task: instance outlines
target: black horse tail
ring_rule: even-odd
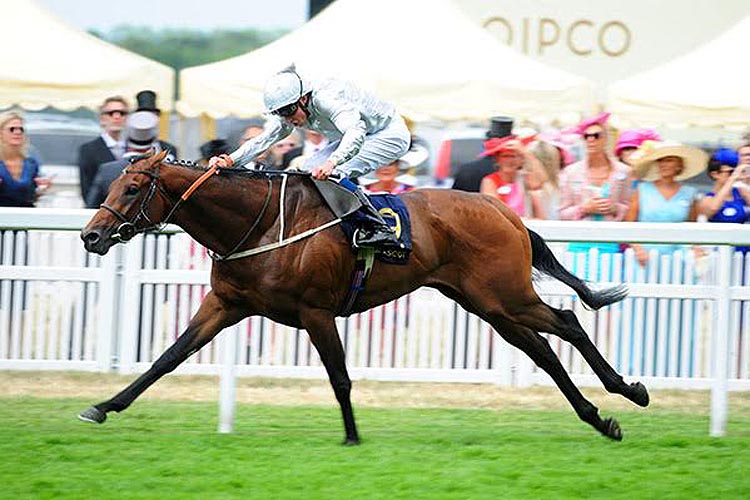
[[[594,291],[582,280],[578,278],[563,267],[556,258],[542,237],[533,231],[527,228],[530,237],[532,250],[532,264],[533,268],[558,280],[572,288],[587,306],[595,310],[624,299],[628,293],[626,285],[620,285],[599,291]]]

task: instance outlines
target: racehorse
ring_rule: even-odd
[[[334,318],[342,314],[355,262],[354,254],[343,232],[330,224],[334,217],[308,175],[293,175],[277,171],[213,168],[209,170],[194,165],[165,163],[165,152],[132,160],[111,186],[106,200],[80,234],[88,251],[103,255],[115,244],[168,222],[178,225],[216,256],[211,272],[211,289],[181,336],[135,381],[110,399],[90,407],[79,415],[82,420],[103,423],[108,412],[125,410],[147,388],[214,338],[221,330],[251,315],[261,315],[279,323],[306,330],[324,365],[342,412],[346,444],[360,443],[350,399],[351,384]],[[623,286],[595,291],[560,265],[541,236],[526,228],[518,216],[500,201],[478,194],[426,188],[400,195],[411,215],[413,248],[406,266],[375,262],[369,281],[349,312],[360,312],[395,299],[422,286],[433,287],[490,324],[501,337],[524,352],[552,378],[582,420],[613,440],[622,440],[622,429],[614,418],[601,419],[597,408],[579,392],[541,332],[557,335],[578,349],[609,392],[620,394],[643,408],[649,404],[649,394],[641,382],[627,384],[597,350],[571,310],[558,310],[542,302],[532,286],[532,268],[569,285],[589,308],[596,309],[623,299],[627,292]],[[232,253],[264,246],[269,251],[237,259],[225,258]],[[288,233],[287,245],[274,244]],[[294,241],[291,236],[308,234],[317,233]]]

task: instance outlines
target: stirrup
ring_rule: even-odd
[[[357,228],[354,232],[352,238],[352,246],[355,248],[377,248],[381,247],[388,248],[397,248],[402,249],[404,246],[398,239],[395,233],[389,228],[387,230],[384,228],[380,230],[375,229]],[[365,243],[360,242],[360,236],[365,236],[369,233],[369,238],[375,237],[378,233],[382,234],[383,239]]]

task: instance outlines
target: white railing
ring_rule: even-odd
[[[183,331],[208,288],[210,261],[203,250],[179,231],[141,237],[101,258],[85,254],[77,234],[94,212],[85,210],[0,209],[0,369],[117,370],[122,373],[142,372]],[[690,250],[652,257],[653,264],[642,270],[629,251],[615,254],[570,254],[562,243],[552,244],[562,262],[582,276],[609,283],[628,282],[631,292],[625,301],[595,313],[584,309],[571,291],[559,283],[540,282],[539,293],[553,306],[573,309],[600,350],[623,375],[644,380],[650,388],[714,388],[714,406],[726,408],[726,389],[750,390],[750,287],[742,273],[750,267],[729,245],[750,245],[750,227],[716,224],[581,223],[536,221],[528,223],[549,241],[613,241],[708,244],[707,255],[698,257]],[[507,385],[552,384],[551,380],[521,354],[492,332],[489,326],[431,289],[421,289],[408,296],[365,313],[337,319],[352,377],[384,380],[492,382]],[[239,375],[326,377],[305,332],[253,317],[240,323],[221,341],[208,345],[179,368],[182,373],[220,373],[226,355],[237,360],[233,367]],[[578,352],[555,337],[548,339],[577,384],[600,385]]]

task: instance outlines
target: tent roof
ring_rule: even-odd
[[[0,55],[0,108],[16,106],[34,110],[50,106],[66,111],[82,107],[96,109],[106,97],[113,95],[133,96],[140,90],[151,89],[158,93],[162,107],[171,107],[173,96],[174,69],[117,47],[67,25],[30,0],[0,0],[0,8],[3,18],[3,32],[6,42],[5,48]]]
[[[377,2],[362,0],[338,0],[302,27],[265,47],[234,58],[180,71],[181,97],[177,110],[189,116],[204,112],[214,117],[230,115],[250,116],[262,113],[262,90],[267,77],[294,61],[300,73],[311,78],[330,77],[351,80],[397,105],[399,111],[415,119],[474,120],[500,114],[546,122],[590,111],[593,101],[592,86],[588,80],[545,65],[521,54],[501,43],[470,20],[448,0],[381,0]]]
[[[661,125],[711,127],[745,127],[750,121],[750,93],[747,88],[750,77],[750,66],[743,61],[744,50],[750,47],[750,17],[746,17],[728,31],[693,51],[663,65],[612,84],[608,90],[611,111],[616,119],[624,125],[653,126]]]

